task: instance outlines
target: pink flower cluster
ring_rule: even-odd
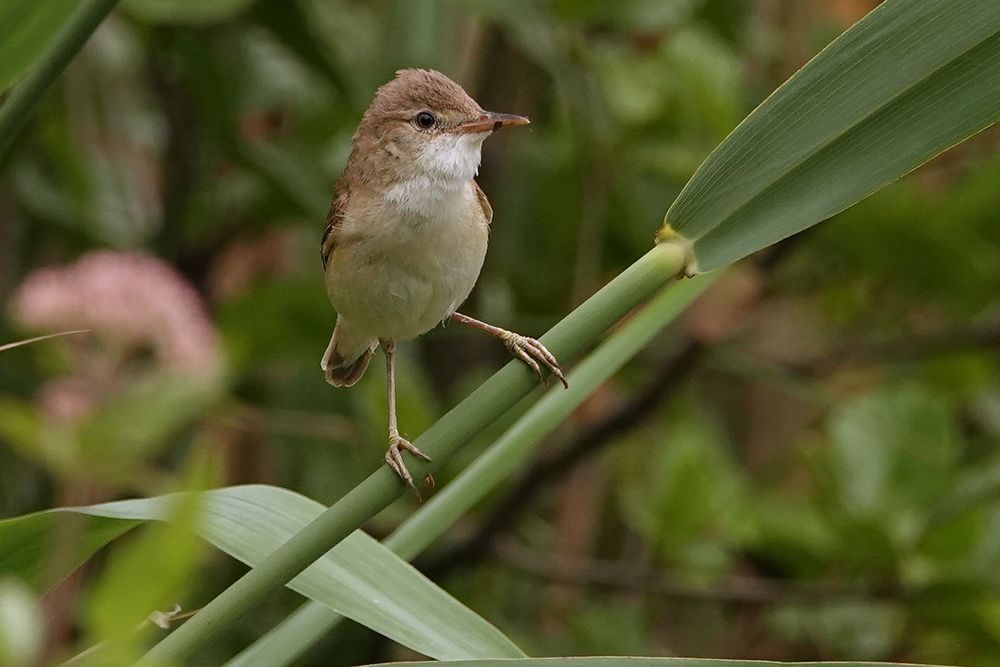
[[[159,259],[140,253],[112,251],[97,251],[85,255],[68,267],[39,269],[30,274],[13,295],[10,305],[11,317],[27,328],[43,332],[91,328],[99,338],[121,345],[152,348],[156,361],[166,369],[201,375],[213,375],[219,368],[219,354],[217,334],[195,289],[174,269]]]

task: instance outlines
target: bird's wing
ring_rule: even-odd
[[[321,257],[323,266],[325,271],[336,244],[336,231],[343,221],[347,206],[348,198],[348,193],[346,185],[342,178],[337,184],[326,219],[326,224],[321,243]]]
[[[477,198],[487,222],[488,226],[491,222],[493,217],[493,210],[485,194],[476,181],[474,179],[472,182]]]

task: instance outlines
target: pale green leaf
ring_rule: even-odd
[[[429,657],[444,659],[487,657],[520,657],[524,654],[494,627],[460,603],[382,545],[361,531],[356,531],[288,584],[292,589]],[[323,505],[289,490],[261,485],[222,488],[199,494],[201,516],[197,530],[204,539],[250,566],[257,565],[323,511]],[[52,538],[57,521],[69,513],[84,515],[90,520],[76,527],[91,553],[139,521],[166,520],[176,494],[153,498],[114,502],[86,507],[58,509],[0,522],[0,575],[10,573],[39,577],[39,563],[44,545]]]

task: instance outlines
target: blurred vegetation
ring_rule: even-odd
[[[379,371],[348,392],[327,387],[317,366],[335,319],[321,287],[318,239],[332,184],[343,165],[355,124],[375,88],[401,67],[437,67],[462,83],[485,108],[528,114],[533,129],[489,139],[480,180],[496,211],[491,250],[468,311],[524,333],[540,333],[647,249],[663,213],[696,167],[744,115],[826,43],[878,3],[873,0],[657,0],[513,2],[126,0],[95,34],[0,165],[0,343],[71,327],[94,331],[0,352],[0,516],[224,484],[267,481],[331,503],[380,464],[384,446],[384,389]],[[417,565],[534,655],[602,653],[785,659],[879,659],[989,665],[1000,664],[1000,224],[1000,133],[984,133],[845,213],[734,267],[675,326],[598,393],[546,445],[541,461],[471,515]],[[21,581],[0,581],[0,663],[44,652],[44,661],[67,657],[145,615],[144,604],[198,608],[243,570],[219,554],[156,549],[185,543],[189,531],[160,526],[158,535],[133,535],[36,600]],[[417,435],[507,358],[489,338],[447,327],[401,348],[400,422],[405,435]],[[409,655],[362,627],[342,626],[300,664],[352,664]],[[301,600],[286,590],[198,663],[218,664],[268,630]],[[133,600],[139,609],[114,609],[148,574],[143,562],[176,585]],[[408,498],[373,520],[368,532],[383,536],[415,507]],[[501,431],[501,423],[447,466],[441,485]]]

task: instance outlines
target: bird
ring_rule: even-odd
[[[430,462],[430,457],[400,435],[396,414],[395,344],[413,339],[450,320],[494,335],[544,383],[543,369],[568,387],[559,363],[540,341],[478,320],[457,311],[473,290],[485,260],[493,212],[488,200],[476,181],[484,140],[500,128],[529,125],[527,116],[485,111],[459,84],[434,69],[402,69],[388,82],[379,87],[357,126],[344,170],[336,182],[321,242],[321,255],[327,295],[337,315],[332,335],[320,364],[328,384],[346,388],[361,380],[377,348],[385,355],[388,405],[388,446],[384,457],[388,466],[420,497],[403,456],[404,451]]]

